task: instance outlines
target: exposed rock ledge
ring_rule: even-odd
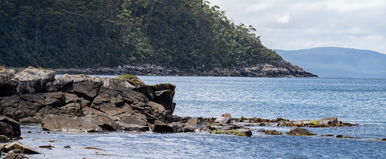
[[[155,123],[164,123],[174,119],[172,114],[175,107],[173,100],[175,86],[170,84],[146,85],[136,82],[129,78],[114,79],[110,78],[94,77],[83,75],[65,75],[55,78],[55,71],[33,68],[28,68],[19,72],[7,69],[0,71],[0,115],[6,116],[14,119],[22,123],[42,123],[43,128],[53,130],[60,130],[64,129],[76,131],[101,131],[132,130],[143,130]]]

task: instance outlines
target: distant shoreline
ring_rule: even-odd
[[[241,68],[215,68],[211,70],[207,71],[199,70],[183,70],[176,68],[169,68],[153,65],[131,66],[126,66],[111,68],[112,67],[90,68],[49,68],[55,71],[59,74],[79,74],[94,75],[98,74],[109,75],[117,75],[128,74],[150,76],[217,76],[240,77],[303,77],[318,77],[318,76],[304,71],[298,67],[290,67],[292,68],[284,67],[278,67],[267,64],[262,64],[251,67]]]

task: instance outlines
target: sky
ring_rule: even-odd
[[[264,45],[271,49],[281,49],[292,50],[331,46],[364,49],[377,51],[382,53],[386,53],[386,0],[207,0],[213,5],[218,5],[221,10],[225,11],[226,16],[238,24],[243,23],[247,25],[251,25],[257,29],[256,34],[260,36]]]

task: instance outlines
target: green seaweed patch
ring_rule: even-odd
[[[212,131],[211,134],[223,134],[230,135],[243,136],[247,136],[240,131],[238,130],[214,130],[216,131]]]
[[[310,123],[314,125],[317,125],[321,122],[317,121],[311,121]]]

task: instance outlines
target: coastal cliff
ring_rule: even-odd
[[[94,131],[139,130],[147,130],[149,126],[155,123],[163,123],[173,118],[172,114],[175,107],[173,100],[175,86],[170,84],[146,85],[124,76],[118,79],[86,76],[84,75],[65,75],[55,78],[55,71],[33,68],[28,68],[19,72],[12,70],[3,70],[0,74],[0,114],[11,118],[23,123],[42,123],[44,128],[54,130],[68,129],[69,130]]]

